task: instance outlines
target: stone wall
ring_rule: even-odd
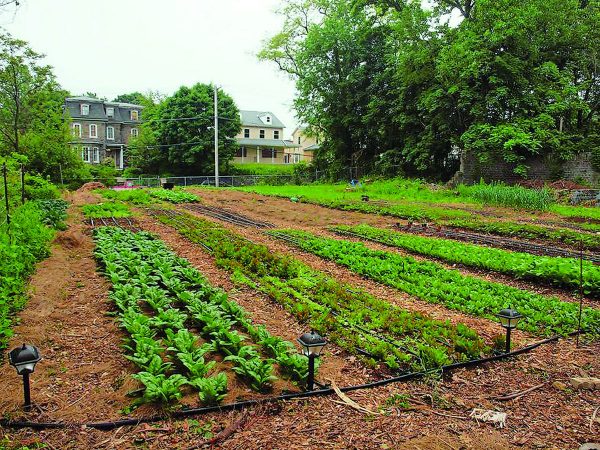
[[[529,168],[527,179],[551,181],[562,179],[576,181],[582,180],[595,186],[600,185],[600,173],[593,169],[591,153],[581,153],[569,161],[560,163],[543,157],[530,158],[524,162]],[[516,165],[502,161],[495,161],[484,164],[480,162],[474,154],[462,152],[460,170],[451,181],[454,185],[460,183],[471,184],[477,183],[482,178],[487,182],[502,181],[508,184],[514,184],[523,179],[512,171]]]

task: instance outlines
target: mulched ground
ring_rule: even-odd
[[[600,375],[600,343],[584,343],[577,349],[573,338],[545,345],[508,361],[487,364],[438,377],[352,392],[347,395],[370,412],[358,412],[336,397],[314,398],[256,407],[243,411],[215,413],[190,419],[100,431],[78,426],[60,430],[37,431],[0,429],[0,437],[14,443],[30,444],[43,441],[49,448],[103,448],[112,449],[145,448],[307,449],[479,449],[536,448],[571,449],[600,438],[600,423],[590,421],[600,401],[597,391],[575,391],[568,386],[569,376]],[[42,406],[30,419],[77,421],[115,417],[130,400],[124,397],[130,368],[118,349],[120,333],[106,313],[109,309],[106,297],[108,287],[94,269],[91,240],[79,230],[73,218],[68,236],[60,237],[51,258],[41,263],[31,286],[38,286],[27,308],[20,315],[22,324],[16,327],[15,346],[23,339],[49,343],[40,346],[47,359],[41,362],[32,378],[34,401]],[[291,204],[287,201],[230,191],[202,192],[205,200],[281,226],[317,229],[336,223],[368,223],[378,226],[391,226],[397,219],[336,211],[305,204]],[[231,291],[230,295],[250,312],[256,322],[264,322],[271,332],[292,340],[304,330],[286,311],[250,289],[234,290],[227,274],[216,267],[210,256],[166,226],[144,217],[138,220],[143,228],[153,231],[206,275],[210,282]],[[411,299],[398,292],[361,279],[329,262],[294,250],[295,256],[343,281],[356,284],[389,301],[411,308],[424,308],[430,315],[466,321],[487,338],[498,333],[498,326]],[[376,379],[377,373],[365,370],[360,363],[331,345],[324,356],[320,380],[332,379],[340,386]],[[5,383],[0,388],[0,414],[18,415],[21,394],[20,381],[5,361],[0,372]],[[473,407],[499,410],[507,413],[506,428],[499,429],[468,417]],[[289,252],[288,246],[263,236],[259,230],[242,230],[247,238],[269,245],[273,250]],[[541,386],[513,400],[502,400],[497,397]],[[208,443],[208,430],[217,436],[215,444]],[[518,341],[530,341],[531,337],[518,333]]]

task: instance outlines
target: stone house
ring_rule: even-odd
[[[83,97],[70,97],[65,99],[65,110],[72,120],[73,140],[70,144],[80,150],[82,161],[91,164],[99,164],[106,158],[114,158],[116,169],[123,169],[125,163],[127,146],[131,137],[139,135],[139,127],[142,121],[142,114],[143,106],[133,104],[104,101],[96,98],[81,96]]]
[[[302,158],[302,154],[298,152],[300,146],[282,138],[285,126],[272,112],[242,110],[240,115],[243,130],[235,137],[239,147],[232,162],[237,163],[289,164],[299,162]]]

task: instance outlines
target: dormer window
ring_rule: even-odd
[[[139,114],[138,110],[131,110],[130,113],[130,119],[133,121],[138,121],[139,119]]]
[[[81,104],[80,107],[80,111],[81,115],[85,116],[89,115],[89,104]]]
[[[271,123],[271,116],[266,116],[266,121],[267,123]]]
[[[114,117],[114,107],[107,107],[106,109],[106,113],[107,117],[112,118]]]

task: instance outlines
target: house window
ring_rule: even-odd
[[[274,130],[273,133],[273,138],[275,139],[279,139],[279,130]]]
[[[131,131],[131,136],[136,137],[138,137],[138,129],[136,128],[132,128]]]
[[[73,123],[72,127],[73,129],[73,134],[78,137],[81,137],[82,133],[81,124],[79,123]]]
[[[250,129],[246,129],[248,128],[244,129],[244,138],[250,138]]]
[[[82,148],[82,160],[89,163],[90,161],[90,147],[84,146]]]
[[[241,147],[237,149],[235,156],[238,157],[247,157],[247,151],[246,147]]]
[[[136,121],[139,120],[139,114],[138,110],[131,110],[130,113],[130,117],[132,121]]]
[[[284,162],[285,164],[289,164],[290,162],[290,156],[289,154],[285,154],[284,157]]]
[[[109,125],[106,129],[106,136],[107,140],[114,140],[114,127],[110,126]]]
[[[275,149],[271,148],[263,148],[261,151],[261,157],[264,158],[276,158],[277,156],[277,152]]]
[[[114,117],[114,107],[107,107],[106,109],[106,113],[107,117],[111,118]]]
[[[299,146],[301,143],[301,136],[298,136],[298,140],[297,141],[299,142],[297,142]]]
[[[90,124],[89,127],[89,137],[92,138],[97,138],[97,125],[95,124]]]
[[[265,137],[265,131],[266,130],[262,129],[260,130],[259,131],[259,138],[264,139]]]
[[[93,147],[92,150],[93,163],[98,163],[100,162],[99,149],[98,147]]]
[[[266,121],[267,123],[271,123],[271,116],[266,116]]]
[[[300,161],[301,155],[299,154],[293,154],[293,163],[299,163]]]
[[[80,105],[80,109],[81,115],[87,116],[88,114],[89,116],[89,104],[82,104]]]

